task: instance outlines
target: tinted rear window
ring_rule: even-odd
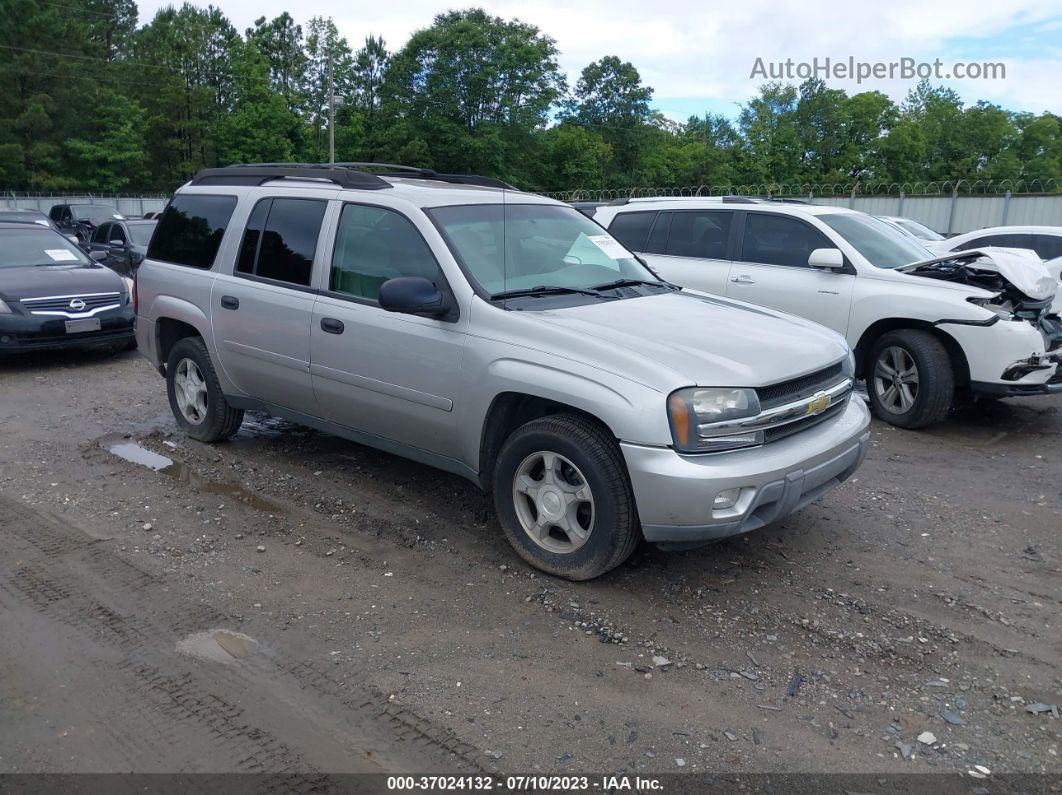
[[[238,201],[234,196],[186,195],[177,195],[167,207],[163,213],[150,244],[147,257],[184,266],[208,269],[212,266],[226,228]]]
[[[237,272],[249,274],[262,278],[303,286],[309,286],[319,233],[327,203],[320,200],[278,198],[261,200],[256,206],[249,219],[237,264]]]
[[[1062,236],[1054,235],[1037,234],[1034,238],[1034,249],[1041,258],[1045,260],[1053,259],[1062,256]]]
[[[730,227],[733,216],[732,211],[683,211],[674,213],[666,246],[665,254],[676,256],[717,259],[725,259]]]

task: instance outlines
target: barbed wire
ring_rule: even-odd
[[[547,192],[541,195],[565,201],[604,201],[621,198],[640,198],[656,196],[675,197],[688,197],[734,195],[746,195],[802,198],[866,196],[949,196],[955,193],[980,195],[1027,194],[1048,194],[1062,192],[1062,181],[1058,178],[1008,178],[1000,180],[964,179],[868,183],[857,182],[839,183],[759,183],[681,186],[677,187],[586,188]]]

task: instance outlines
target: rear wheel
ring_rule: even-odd
[[[868,364],[867,384],[870,401],[878,417],[896,426],[913,429],[924,427],[942,419],[951,407],[954,393],[954,377],[950,358],[941,341],[929,332],[913,329],[885,333],[872,347]]]
[[[187,337],[178,341],[173,347],[167,360],[166,377],[169,401],[175,418],[186,434],[199,441],[212,442],[231,437],[238,431],[243,419],[244,411],[232,408],[225,399],[205,344],[201,337]]]
[[[551,574],[574,580],[584,580],[599,576],[623,562],[632,552],[641,536],[633,494],[619,448],[609,433],[595,421],[573,415],[556,415],[531,421],[517,429],[504,443],[496,461],[493,482],[494,499],[500,524],[513,547],[526,562]]]

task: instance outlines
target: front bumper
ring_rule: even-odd
[[[101,329],[97,331],[67,334],[65,326],[65,318],[24,314],[10,314],[0,315],[0,354],[97,346],[130,341],[134,335],[135,316],[130,305],[99,313]]]
[[[869,413],[862,400],[850,399],[841,416],[782,440],[751,450],[709,455],[680,455],[672,449],[621,443],[631,480],[645,539],[668,548],[689,548],[754,530],[778,520],[812,502],[849,477],[864,460],[869,442]],[[740,497],[732,508],[714,509],[713,504],[720,491],[741,488]]]

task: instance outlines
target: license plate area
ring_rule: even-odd
[[[67,334],[76,334],[101,330],[101,323],[100,318],[96,318],[90,318],[71,320],[65,321],[65,329]]]

